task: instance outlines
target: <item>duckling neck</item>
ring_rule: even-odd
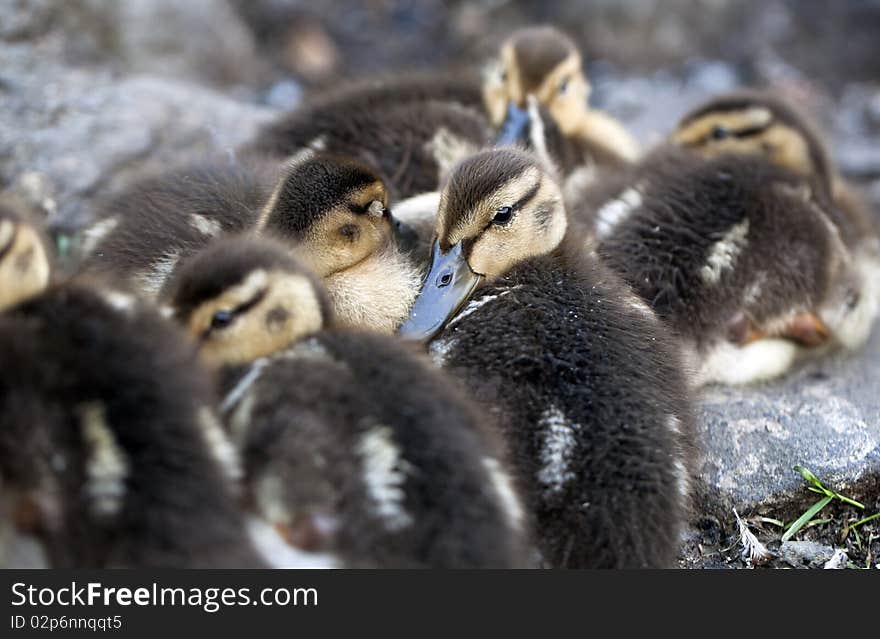
[[[324,280],[339,325],[354,328],[362,328],[391,334],[406,317],[419,289],[421,278],[417,268],[393,245],[343,271],[332,274]]]
[[[573,137],[581,140],[590,146],[599,147],[610,156],[619,158],[625,162],[635,161],[640,155],[639,145],[624,127],[614,119],[601,111],[589,109],[584,114],[572,133]]]

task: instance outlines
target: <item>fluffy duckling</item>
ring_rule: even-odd
[[[670,137],[670,142],[708,158],[729,154],[751,158],[762,158],[799,176],[808,182],[818,198],[825,201],[829,214],[838,226],[848,247],[858,243],[867,235],[876,236],[876,228],[870,214],[836,170],[821,136],[814,124],[792,104],[781,97],[765,91],[742,90],[719,96],[699,106],[684,117]]]
[[[698,370],[696,382],[746,383],[775,377],[787,371],[798,357],[825,352],[815,347],[836,344],[855,349],[867,339],[880,302],[880,245],[865,212],[838,206],[831,194],[836,180],[823,145],[809,124],[785,103],[769,95],[747,92],[714,100],[685,118],[670,140],[620,176],[586,190],[576,218],[586,210],[599,253],[684,340]]]
[[[536,132],[526,133],[525,128],[538,126],[542,119],[535,118],[535,110],[540,107],[551,117],[543,119],[544,127],[552,126],[579,150],[582,165],[584,160],[603,166],[618,167],[636,159],[639,154],[639,146],[622,125],[604,112],[591,108],[588,102],[591,86],[583,70],[580,52],[572,40],[553,26],[541,26],[521,29],[513,33],[503,44],[497,59],[488,65],[484,73],[483,100],[492,125],[501,130],[499,144],[532,139]],[[564,146],[556,139],[557,158]]]
[[[30,221],[32,217],[24,205],[9,196],[0,201],[0,311],[41,292],[48,285],[51,271],[50,258],[41,234],[37,227]]]
[[[680,151],[666,150],[654,171],[599,212],[597,252],[675,330],[695,358],[696,383],[745,383],[779,376],[809,350],[835,341],[854,348],[866,340],[876,308],[874,284],[841,239],[840,231],[806,184],[768,162],[744,162],[734,155],[702,160]]]
[[[432,76],[406,75],[401,77],[358,83],[343,89],[315,96],[302,106],[262,131],[252,148],[258,153],[282,157],[308,149],[337,153],[353,157],[376,169],[388,187],[393,201],[436,190],[442,179],[457,161],[482,147],[491,137],[491,130],[479,107],[479,88],[476,84],[442,75]]]
[[[40,540],[44,562],[53,567],[259,567],[263,565],[247,537],[229,478],[237,472],[232,449],[212,411],[213,397],[209,379],[199,370],[193,349],[175,326],[135,299],[101,285],[74,282],[54,287],[0,315],[0,510],[5,511],[6,555],[0,563],[16,563],[16,550],[22,539]]]
[[[170,300],[177,318],[185,325],[210,363],[221,368],[225,397],[221,406],[232,437],[242,451],[247,496],[252,508],[294,547],[304,551],[329,553],[339,564],[351,567],[505,567],[524,565],[525,517],[493,443],[477,413],[447,380],[394,339],[364,332],[325,329],[331,322],[331,310],[317,280],[278,245],[255,240],[220,243],[198,255],[180,271]]]
[[[245,231],[279,238],[324,279],[339,318],[342,323],[390,333],[403,320],[419,285],[419,267],[405,249],[405,230],[389,213],[386,187],[374,171],[357,162],[337,156],[308,152],[286,163],[273,185],[267,183],[265,167],[242,162],[200,166],[173,172],[139,185],[106,207],[112,213],[86,232],[89,253],[82,270],[112,274],[148,297],[164,297],[164,287],[183,259],[208,245],[216,236]]]
[[[429,347],[443,367],[462,380],[472,396],[498,416],[526,502],[536,521],[538,544],[545,564],[558,567],[660,567],[674,565],[688,506],[692,417],[685,379],[672,338],[650,310],[612,274],[582,251],[579,239],[567,235],[567,218],[560,189],[534,155],[511,149],[483,151],[457,166],[443,192],[438,217],[432,267],[401,334],[410,339],[433,339]]]

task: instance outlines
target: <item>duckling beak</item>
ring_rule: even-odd
[[[523,142],[527,141],[527,131],[530,120],[529,112],[523,109],[510,102],[508,105],[506,118],[502,124],[498,135],[494,143],[499,146],[508,145],[513,145],[519,142]]]
[[[448,252],[444,253],[440,250],[439,243],[436,239],[433,246],[431,267],[423,283],[422,288],[411,309],[409,316],[397,333],[402,337],[414,341],[427,341],[436,335],[467,301],[481,280],[481,276],[473,272],[463,254],[461,242],[453,246]]]

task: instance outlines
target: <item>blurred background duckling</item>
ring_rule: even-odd
[[[4,194],[0,199],[0,311],[41,292],[48,285],[51,274],[51,262],[47,245],[28,208],[20,200]]]
[[[455,163],[485,145],[492,136],[486,117],[473,104],[479,95],[475,87],[464,81],[440,74],[407,74],[397,77],[379,78],[314,96],[294,111],[264,129],[250,149],[274,157],[284,157],[308,149],[342,154],[355,158],[376,170],[387,186],[393,202],[437,189],[441,181]]]
[[[53,567],[260,567],[265,565],[249,542],[232,486],[239,473],[236,456],[213,412],[212,387],[181,332],[152,308],[101,283],[77,281],[55,286],[0,315],[0,500],[4,514],[0,562],[5,565],[47,565]]]
[[[526,518],[504,468],[501,454],[479,415],[453,386],[426,362],[392,338],[363,332],[334,329],[330,307],[318,279],[290,257],[281,245],[256,239],[219,242],[194,258],[176,276],[170,302],[175,316],[196,340],[205,359],[219,369],[224,398],[220,406],[232,437],[242,452],[249,506],[298,551],[329,554],[340,565],[353,567],[506,567],[526,565]]]
[[[866,342],[880,306],[880,247],[867,212],[855,206],[840,206],[833,194],[839,181],[823,145],[811,125],[788,104],[768,94],[744,92],[711,101],[684,118],[669,144],[661,145],[628,171],[568,196],[578,220],[588,219],[600,254],[684,340],[698,370],[696,382],[746,383],[775,377],[787,371],[798,357],[825,352],[820,346],[842,345],[853,350]]]
[[[718,96],[693,110],[684,117],[670,137],[671,142],[705,157],[715,157],[726,154],[764,158],[806,180],[818,198],[829,207],[829,214],[839,227],[845,242],[851,246],[867,234],[876,235],[877,230],[868,210],[837,170],[820,132],[807,116],[800,112],[794,104],[769,91],[743,90]]]
[[[545,565],[557,567],[666,567],[674,565],[689,504],[693,417],[685,376],[674,339],[648,308],[621,281],[581,249],[583,239],[569,232],[560,188],[535,156],[511,148],[480,152],[457,166],[444,190],[437,222],[432,268],[400,334],[408,339],[427,340],[437,361],[463,384],[485,409],[497,415],[514,464],[518,482],[536,523],[538,545]]]
[[[640,153],[639,145],[620,123],[607,114],[589,106],[591,86],[584,71],[579,50],[570,38],[553,26],[539,26],[517,30],[503,43],[498,58],[484,69],[483,100],[491,122],[501,133],[497,143],[508,143],[531,140],[533,150],[538,151],[547,143],[534,136],[544,136],[542,129],[552,127],[563,138],[555,137],[557,163],[564,147],[563,140],[572,143],[579,151],[578,165],[585,163],[617,168],[637,159]],[[545,118],[537,118],[535,112],[539,108],[545,111]],[[527,127],[540,130],[526,132]]]
[[[412,256],[410,238],[405,227],[393,219],[387,206],[388,196],[383,181],[367,166],[340,156],[308,152],[277,166],[254,160],[222,162],[181,169],[137,185],[106,205],[107,215],[85,232],[87,254],[82,267],[83,272],[109,274],[149,298],[162,297],[164,287],[181,262],[221,235],[249,232],[280,238],[324,279],[341,322],[389,333],[402,321],[417,290],[420,276],[417,260]]]

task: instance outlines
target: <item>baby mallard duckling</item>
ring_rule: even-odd
[[[684,340],[698,367],[697,382],[745,383],[771,378],[786,372],[798,357],[825,352],[817,346],[840,344],[851,349],[865,343],[880,305],[880,245],[864,211],[838,206],[832,193],[836,179],[823,145],[808,123],[784,102],[765,94],[745,92],[715,100],[687,115],[669,143],[655,150],[621,177],[584,191],[581,214],[596,235],[598,252]]]
[[[56,286],[0,315],[0,510],[9,515],[15,536],[40,539],[47,564],[53,567],[262,567],[262,562],[248,541],[230,481],[237,471],[233,451],[212,411],[213,397],[210,383],[197,365],[194,351],[176,327],[146,305],[97,283],[74,282]]]
[[[390,333],[403,320],[419,285],[419,267],[402,246],[404,229],[389,213],[386,186],[373,171],[356,161],[326,154],[307,153],[285,164],[273,185],[268,184],[266,168],[245,162],[207,165],[172,172],[137,186],[106,207],[112,213],[86,232],[86,238],[94,245],[82,268],[86,271],[112,274],[146,296],[164,298],[164,288],[182,260],[208,245],[217,236],[245,231],[279,238],[324,279],[339,319],[344,324]]]
[[[0,202],[0,311],[10,307],[41,292],[49,283],[51,268],[49,254],[40,232],[31,221],[32,217],[22,203],[9,197],[5,197]]]
[[[702,160],[680,151],[665,150],[653,171],[599,213],[597,252],[683,340],[686,347],[695,357],[696,383],[719,382],[737,384],[772,378],[787,371],[798,357],[822,345],[838,342],[853,348],[866,340],[876,306],[866,272],[841,240],[840,233],[822,205],[813,198],[811,190],[788,172],[762,161],[744,162],[734,155]]]
[[[523,565],[526,522],[491,438],[482,426],[483,419],[446,379],[393,338],[363,332],[325,329],[332,324],[330,309],[318,281],[276,244],[254,239],[221,242],[195,257],[178,274],[170,301],[176,316],[198,342],[209,363],[220,368],[225,397],[221,405],[231,436],[242,450],[247,498],[255,512],[282,534],[291,546],[306,551],[329,553],[340,564],[350,567],[504,567]]]
[[[579,149],[583,159],[601,165],[618,167],[636,159],[640,152],[638,144],[621,124],[605,113],[590,107],[588,102],[591,86],[584,72],[580,53],[572,40],[554,27],[541,26],[521,29],[513,33],[502,46],[497,60],[489,64],[484,74],[483,98],[491,123],[503,132],[498,143],[508,143],[521,139],[529,139],[524,133],[524,127],[542,121],[533,114],[536,108],[544,108],[551,118],[543,118],[544,126],[552,125]]]
[[[670,137],[670,142],[705,157],[716,157],[723,154],[732,154],[743,157],[762,158],[799,176],[808,182],[817,197],[825,202],[829,214],[837,225],[846,244],[852,246],[862,241],[867,235],[873,239],[878,231],[869,211],[858,199],[836,169],[820,133],[811,121],[792,104],[781,97],[765,91],[742,90],[716,97],[693,110],[683,118]]]
[[[527,504],[536,521],[538,545],[546,564],[558,567],[661,567],[674,565],[688,506],[692,411],[674,340],[653,314],[622,282],[581,249],[581,241],[567,234],[567,218],[559,187],[533,155],[511,149],[483,151],[457,166],[443,192],[437,224],[432,267],[401,334],[412,339],[433,339],[429,348],[447,371],[459,378],[487,410],[497,415]]]
[[[492,137],[489,125],[479,108],[479,90],[477,85],[447,76],[404,75],[396,78],[373,80],[315,96],[279,121],[264,128],[253,147],[256,152],[276,157],[284,157],[308,149],[338,153],[355,158],[376,169],[388,187],[393,201],[436,190],[442,179],[457,161],[482,147]]]

